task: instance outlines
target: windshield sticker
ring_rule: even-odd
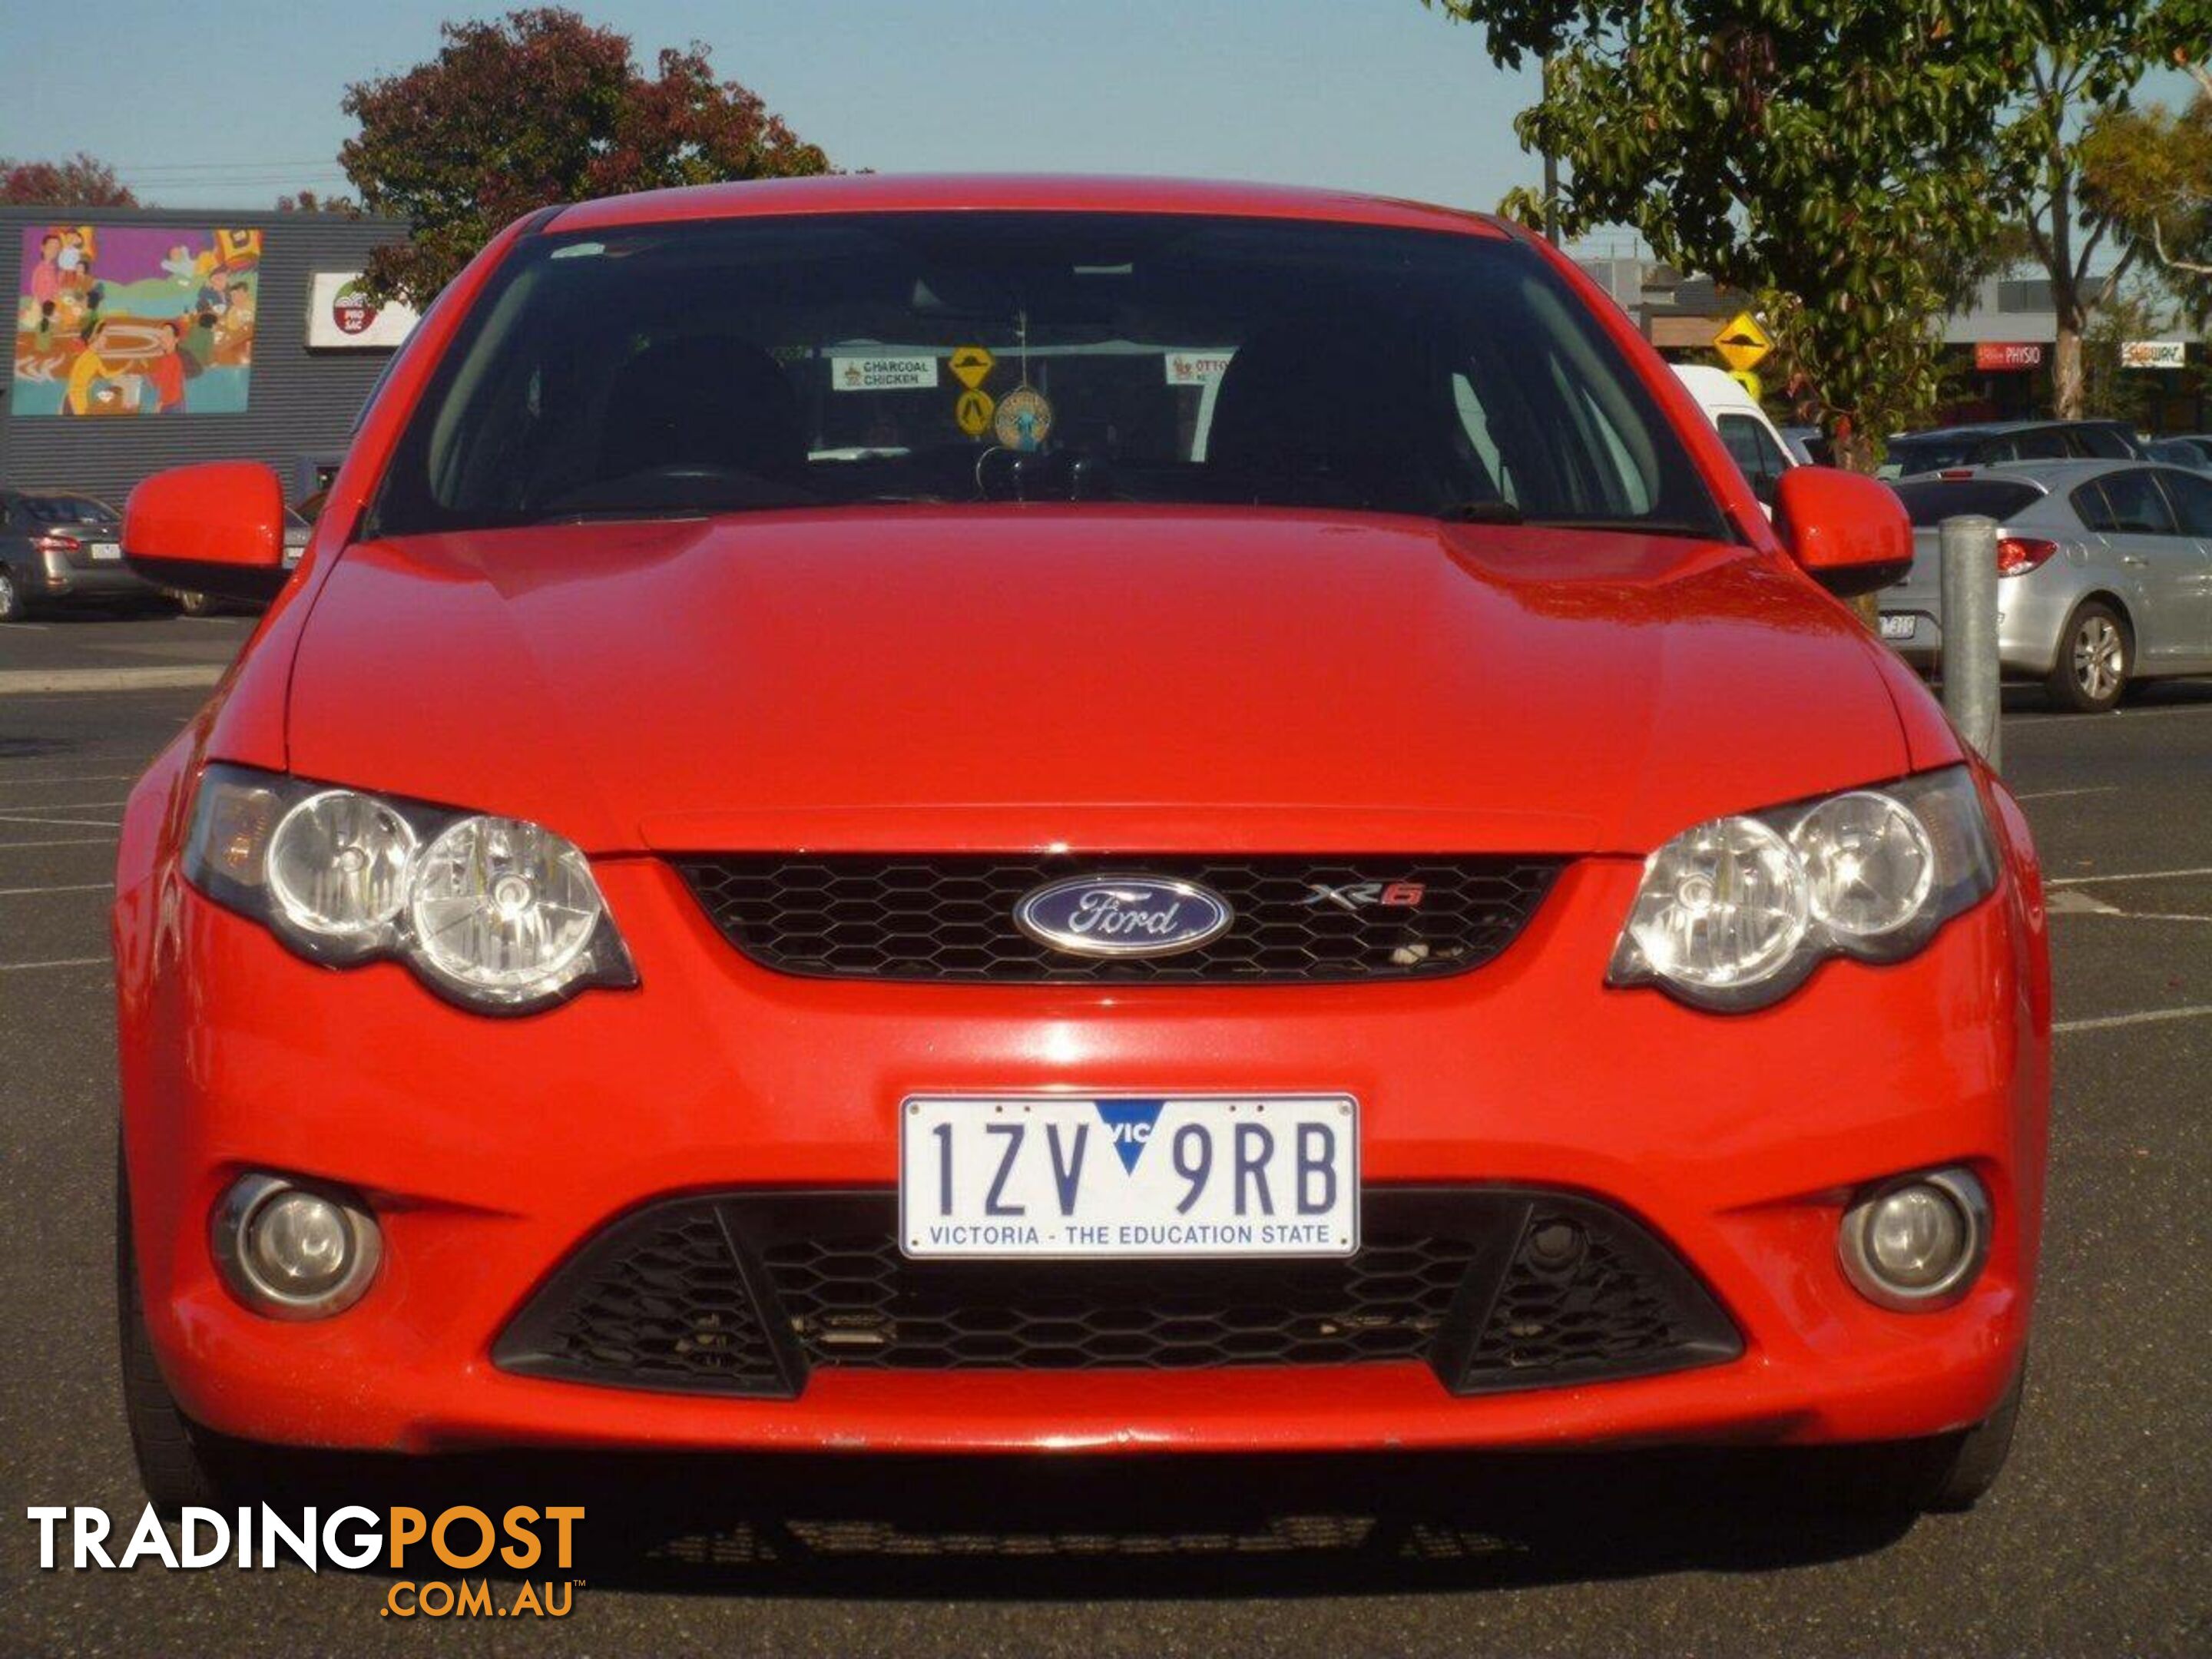
[[[1025,384],[1016,388],[999,402],[992,428],[1000,446],[1025,453],[1038,450],[1049,438],[1054,416],[1051,404],[1042,392]]]
[[[1234,353],[1225,349],[1171,349],[1165,352],[1164,362],[1166,383],[1172,386],[1203,386],[1219,382]]]
[[[930,356],[836,356],[830,358],[830,385],[837,392],[862,392],[906,389],[933,389],[939,384],[938,359]]]

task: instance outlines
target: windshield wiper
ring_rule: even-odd
[[[1449,522],[1514,525],[1523,522],[1522,513],[1516,504],[1501,499],[1459,501],[1445,507],[1437,515],[1440,520]]]
[[[1624,515],[1575,517],[1544,515],[1524,520],[1530,526],[1564,530],[1612,532],[1719,541],[1728,540],[1726,533],[1715,526],[1686,520],[1644,518]]]

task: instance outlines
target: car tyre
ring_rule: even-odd
[[[2105,601],[2089,600],[2075,609],[2061,635],[2056,663],[2045,683],[2051,699],[2060,708],[2080,713],[2104,713],[2116,707],[2127,690],[2133,666],[2133,640],[2124,616]]]
[[[21,619],[27,611],[26,601],[12,572],[3,564],[0,564],[0,623],[10,623]]]
[[[117,1289],[122,1385],[126,1419],[137,1471],[150,1504],[166,1518],[173,1520],[186,1505],[224,1510],[243,1500],[245,1490],[242,1449],[191,1422],[182,1412],[159,1368],[147,1327],[135,1255],[127,1174],[118,1147],[117,1181]]]

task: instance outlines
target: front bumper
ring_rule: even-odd
[[[1724,1019],[1601,982],[1639,869],[1633,860],[1587,860],[1570,868],[1516,945],[1486,969],[1425,983],[1255,988],[916,986],[786,978],[756,967],[727,945],[664,864],[623,858],[597,866],[642,981],[525,1020],[486,1020],[445,1006],[392,964],[340,972],[313,967],[184,885],[169,865],[120,895],[117,917],[126,1145],[149,1328],[165,1372],[187,1413],[222,1431],[274,1443],[420,1451],[522,1445],[714,1449],[1237,1450],[1881,1439],[1944,1432],[1985,1416],[2016,1372],[2027,1334],[2041,1199],[2047,1069],[2026,916],[2011,880],[1910,963],[1881,969],[1836,962],[1774,1010]],[[1480,1397],[1455,1396],[1420,1362],[1199,1370],[817,1370],[797,1399],[739,1399],[605,1388],[501,1370],[493,1346],[549,1274],[610,1220],[664,1195],[721,1190],[885,1188],[894,1175],[896,1105],[908,1093],[1048,1090],[1349,1091],[1361,1098],[1368,1186],[1523,1185],[1585,1192],[1636,1218],[1685,1258],[1743,1336],[1741,1358],[1674,1374]],[[386,1231],[382,1275],[354,1310],[319,1323],[276,1324],[246,1311],[215,1279],[206,1244],[208,1214],[231,1178],[252,1167],[326,1178],[365,1194]],[[1852,1190],[1894,1171],[1968,1163],[1990,1187],[1997,1220],[1989,1266],[1966,1300],[1939,1314],[1886,1313],[1852,1291],[1835,1261],[1836,1223]]]

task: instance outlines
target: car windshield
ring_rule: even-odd
[[[1225,216],[976,213],[701,220],[525,240],[477,301],[404,434],[380,489],[370,531],[386,536],[588,519],[894,503],[1066,501],[1341,509],[1726,538],[1726,522],[1653,398],[1581,300],[1534,251],[1505,237]]]
[[[1969,464],[1971,440],[1929,438],[1894,440],[1888,445],[1883,463],[1877,468],[1877,476],[1886,477],[1906,477]]]
[[[1934,480],[1899,483],[1892,488],[1905,506],[1911,524],[1917,527],[1933,527],[1948,518],[1963,515],[1985,515],[2002,521],[2043,497],[2045,492],[2037,485],[2014,481],[1981,477],[1960,480]]]
[[[111,526],[118,522],[116,514],[107,505],[94,498],[70,495],[23,497],[27,514],[33,522],[48,525],[79,524],[82,525]]]

